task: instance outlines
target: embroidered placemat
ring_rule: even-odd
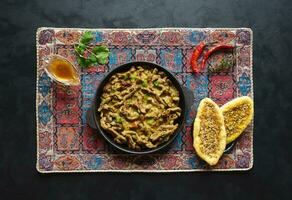
[[[196,111],[201,98],[210,97],[220,105],[236,97],[246,95],[253,97],[252,62],[252,32],[249,28],[201,29],[186,28],[124,29],[80,29],[58,28],[38,28],[36,36],[37,58],[36,109],[37,131],[37,161],[36,166],[38,171],[43,173],[58,172],[174,172],[197,171],[216,171],[249,170],[253,164],[253,123],[249,126],[235,144],[231,152],[224,154],[216,166],[210,167],[197,157],[192,146],[192,123],[196,115]],[[96,90],[102,77],[111,69],[118,65],[131,61],[149,61],[157,63],[169,69],[175,74],[182,84],[192,90],[195,98],[192,108],[188,111],[186,122],[183,129],[169,149],[155,154],[143,155],[129,155],[116,150],[106,143],[99,133],[89,127],[86,122],[86,113],[92,102]],[[52,82],[44,71],[44,59],[46,55],[57,54],[62,55],[77,64],[74,52],[74,47],[84,30],[91,30],[94,34],[94,44],[105,44],[111,49],[108,64],[102,66],[89,68],[82,71],[81,79],[82,85],[78,87],[65,88]],[[197,44],[202,40],[227,42],[236,46],[232,53],[236,58],[235,67],[225,72],[209,74],[206,70],[197,75],[193,74],[189,64],[191,54]],[[216,53],[210,59],[208,65],[214,65],[222,54]]]

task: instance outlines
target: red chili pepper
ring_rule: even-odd
[[[202,62],[201,66],[201,70],[203,70],[208,58],[209,58],[210,55],[216,51],[223,49],[232,49],[235,47],[231,45],[222,44],[214,47],[209,50],[208,51],[205,55]]]
[[[206,45],[207,44],[203,41],[199,43],[196,47],[192,55],[191,60],[191,64],[192,70],[196,73],[200,72],[199,71],[199,69],[197,61],[199,57],[202,53],[203,50]]]

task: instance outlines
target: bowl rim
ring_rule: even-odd
[[[182,129],[184,122],[185,124],[186,111],[186,107],[185,96],[182,84],[178,80],[172,72],[164,67],[158,64],[153,62],[143,61],[131,61],[133,62],[128,62],[117,66],[109,71],[101,80],[99,86],[97,87],[92,106],[93,120],[98,132],[102,135],[105,140],[117,149],[118,149],[126,153],[135,154],[147,154],[159,151],[165,148],[171,144],[175,139],[178,135]],[[160,71],[164,71],[173,83],[178,90],[180,95],[180,103],[182,111],[181,116],[177,119],[180,119],[180,123],[178,123],[178,127],[168,141],[160,145],[156,148],[152,149],[148,149],[141,151],[136,151],[118,144],[112,140],[110,134],[103,130],[98,119],[97,114],[98,114],[97,107],[99,106],[98,99],[103,92],[103,88],[106,83],[110,77],[119,72],[123,70],[120,69],[123,68],[128,69],[133,66],[138,66],[141,65],[149,65],[155,67]],[[100,94],[99,96],[98,98],[98,94]]]

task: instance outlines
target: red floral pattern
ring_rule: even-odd
[[[217,31],[213,31],[210,35],[210,41],[214,42],[223,43],[234,43],[236,38],[236,34],[232,31],[224,30],[219,30]]]
[[[227,169],[231,169],[235,167],[235,161],[232,157],[232,155],[224,155],[223,154],[222,159],[221,158],[215,168],[219,167],[220,168]]]
[[[192,130],[192,126],[187,126],[189,127],[185,127],[185,142],[184,140],[185,146],[185,150],[188,151],[194,151],[193,145],[193,141],[192,134],[193,134]]]
[[[49,55],[50,55],[51,51],[52,51],[50,47],[48,46],[41,46],[39,49],[39,53],[38,58],[40,63],[39,64],[40,68],[44,68],[45,67],[45,63],[43,62],[45,57]]]
[[[168,31],[166,32],[162,32],[160,38],[161,42],[164,44],[170,45],[177,44],[175,45],[182,43],[182,34],[179,32],[172,31]]]
[[[156,52],[155,50],[147,50],[139,49],[137,50],[136,51],[136,61],[142,61],[155,62],[157,57]]]
[[[95,152],[99,150],[104,150],[105,146],[104,140],[101,136],[97,135],[93,129],[88,126],[86,126],[83,135],[83,140],[84,150],[91,151],[95,151]]]
[[[79,148],[79,136],[80,132],[79,128],[69,127],[58,127],[57,130],[57,149],[58,151],[71,150],[78,150]]]
[[[170,154],[162,156],[161,160],[162,159],[165,161],[161,163],[161,167],[173,170],[174,169],[178,168],[178,166],[179,166],[181,162],[180,161],[179,155],[172,155]]]
[[[69,61],[73,63],[76,62],[75,52],[74,51],[73,46],[69,45],[70,46],[62,45],[56,45],[56,51],[55,53],[64,57],[68,59]]]
[[[62,43],[67,44],[74,44],[78,42],[81,35],[81,32],[70,30],[64,30],[56,32],[55,36],[57,40],[58,40]]]
[[[79,106],[79,99],[71,99],[66,98],[62,99],[57,99],[55,110],[56,110],[55,112],[57,123],[62,124],[78,124],[80,121],[80,114],[81,114]]]
[[[54,161],[54,166],[56,169],[64,171],[69,170],[74,170],[78,169],[81,165],[80,161],[74,156],[68,155],[64,155],[66,156],[62,156],[58,158],[58,159]]]
[[[42,45],[44,45],[48,43],[52,43],[54,38],[54,34],[55,34],[54,30],[50,29],[43,29],[45,30],[40,30],[38,37],[38,43]]]
[[[59,99],[64,99],[66,98],[71,99],[75,99],[79,97],[80,95],[80,88],[81,90],[80,86],[71,86],[71,87],[55,84],[56,92],[56,98]]]
[[[138,32],[136,33],[134,37],[135,42],[139,43],[140,44],[150,44],[154,43],[157,39],[158,37],[155,31],[151,31],[145,30],[146,31]]]
[[[238,54],[241,56],[238,59],[238,65],[241,66],[247,66],[249,67],[251,63],[250,57],[251,51],[250,47],[248,46],[242,46],[244,47],[239,47],[237,48]]]
[[[119,45],[124,45],[128,43],[129,43],[130,35],[130,33],[128,32],[122,31],[118,31],[116,32],[112,32],[108,34],[108,39],[112,44]]]
[[[45,150],[46,152],[49,148],[50,150],[51,143],[52,141],[50,137],[50,133],[48,132],[40,132],[39,134],[40,150]]]
[[[232,99],[233,97],[234,87],[234,83],[232,77],[233,76],[224,76],[214,75],[216,76],[211,76],[210,80],[211,82],[211,98],[218,99]]]

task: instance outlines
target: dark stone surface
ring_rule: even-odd
[[[182,199],[186,200],[219,198],[226,199],[292,199],[291,189],[292,183],[291,143],[292,139],[291,107],[292,91],[291,85],[292,67],[292,56],[291,43],[292,27],[291,23],[292,11],[292,4],[290,0],[245,0],[212,1],[198,0],[173,0],[169,1],[157,0],[132,1],[128,0],[102,1],[87,0],[47,1],[0,0],[0,77],[0,199],[87,199],[91,198],[100,199],[126,199],[130,200],[155,199]],[[35,46],[35,32],[38,26],[110,28],[147,27],[251,27],[254,32],[255,119],[255,136],[254,147],[255,161],[253,169],[247,172],[209,173],[151,174],[120,174],[116,173],[72,174],[58,174],[44,175],[37,173],[35,168],[36,152],[35,119],[35,73],[36,69]]]

